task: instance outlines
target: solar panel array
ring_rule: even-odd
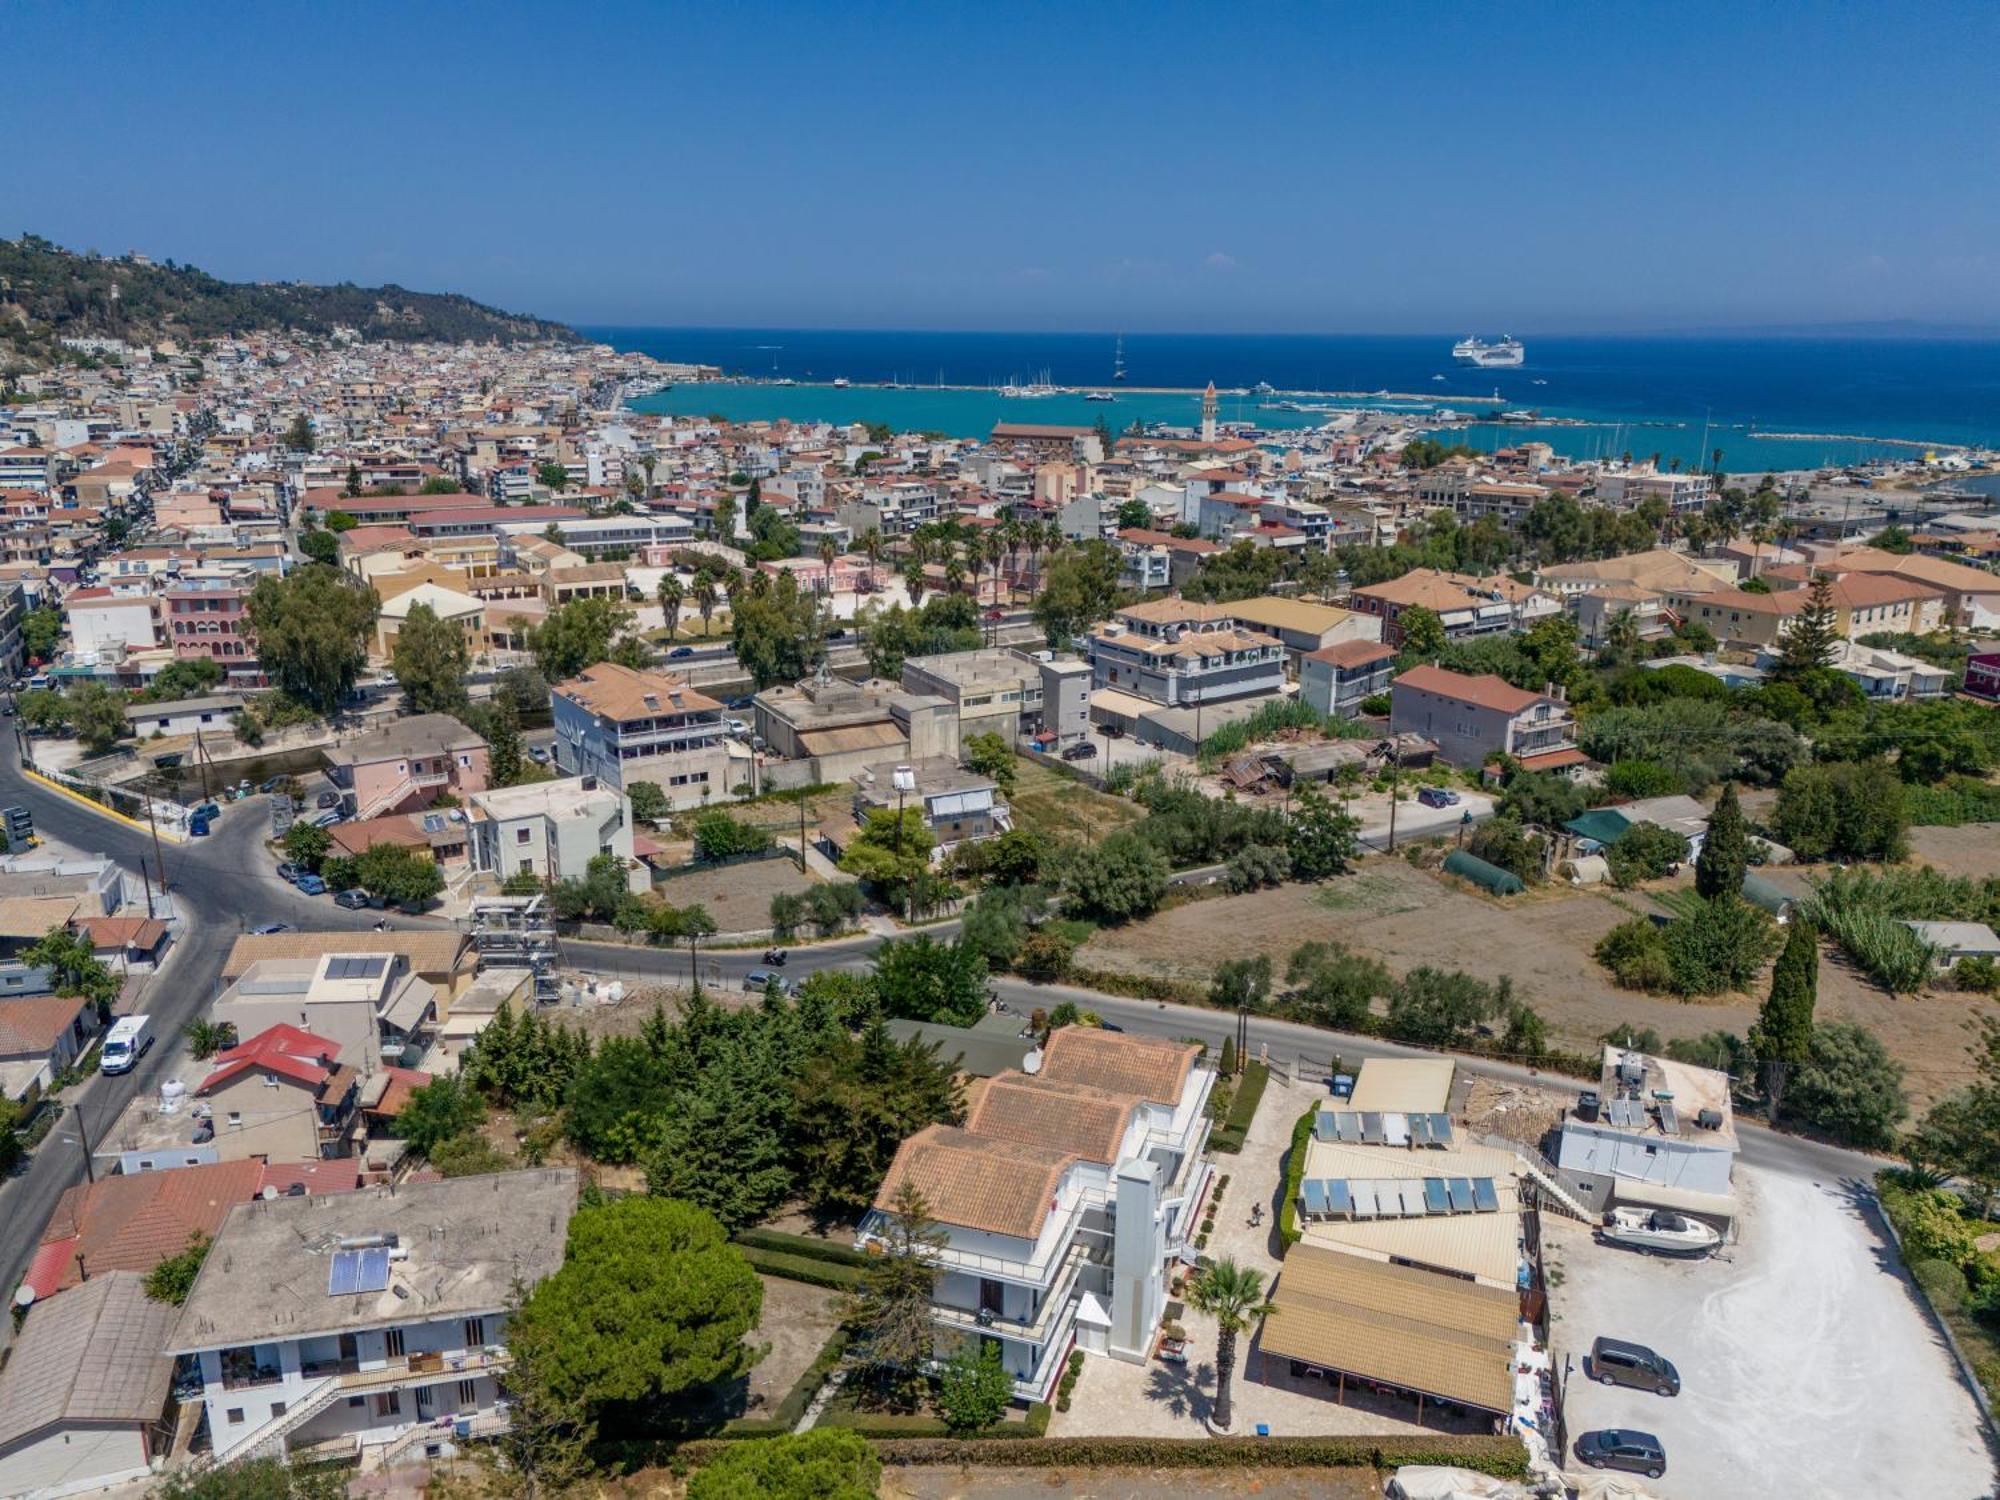
[[[330,979],[362,978],[375,978],[381,974],[388,962],[387,956],[386,955],[337,956],[330,959],[326,971],[326,977]]]
[[[328,1295],[337,1296],[376,1293],[386,1290],[389,1284],[390,1251],[386,1246],[335,1251],[330,1262]]]
[[[1453,1127],[1449,1116],[1441,1113],[1359,1112],[1348,1110],[1321,1109],[1315,1118],[1314,1133],[1319,1140],[1352,1144],[1433,1147],[1449,1147],[1453,1140]]]
[[[1646,1114],[1644,1104],[1638,1099],[1619,1097],[1608,1101],[1605,1106],[1605,1115],[1614,1127],[1638,1129],[1646,1126]]]
[[[1392,1179],[1307,1179],[1301,1183],[1300,1204],[1302,1214],[1307,1220],[1332,1218],[1360,1220],[1438,1216],[1499,1211],[1495,1179],[1429,1177]]]

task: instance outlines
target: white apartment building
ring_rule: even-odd
[[[473,868],[501,880],[521,872],[552,880],[582,879],[591,860],[604,853],[626,862],[630,889],[646,889],[647,873],[635,864],[629,805],[625,794],[590,777],[580,776],[472,794],[468,803],[469,852]]]
[[[1704,473],[1662,473],[1647,471],[1625,472],[1606,471],[1599,474],[1595,483],[1596,498],[1603,504],[1618,509],[1632,509],[1650,497],[1664,500],[1672,514],[1692,513],[1702,510],[1710,494],[1710,477]]]
[[[127,652],[153,649],[159,642],[157,599],[148,587],[127,585],[116,587],[88,587],[74,590],[63,603],[74,652],[79,659],[121,661]]]
[[[226,1461],[273,1457],[322,1461],[358,1458],[367,1468],[452,1453],[458,1441],[504,1429],[508,1417],[497,1379],[507,1369],[506,1312],[514,1283],[532,1286],[559,1268],[578,1193],[578,1175],[569,1169],[538,1169],[340,1193],[252,1201],[230,1210],[185,1304],[167,1352],[196,1360],[215,1458]]]
[[[1045,1050],[986,1082],[972,1098],[964,1127],[930,1126],[903,1142],[857,1238],[861,1247],[883,1242],[893,1228],[895,1199],[906,1181],[920,1191],[947,1240],[938,1254],[933,1313],[940,1359],[967,1337],[996,1340],[1020,1401],[1046,1400],[1073,1347],[1135,1363],[1146,1360],[1163,1314],[1168,1271],[1187,1246],[1213,1175],[1203,1153],[1208,1137],[1207,1103],[1215,1078],[1193,1045],[1070,1026],[1053,1033]]]

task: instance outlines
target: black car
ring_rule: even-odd
[[[1068,761],[1078,761],[1093,758],[1098,754],[1097,748],[1092,742],[1084,741],[1068,747],[1061,752],[1061,758]]]
[[[691,657],[695,654],[693,647],[682,645],[674,648],[667,653],[669,659],[683,659]]]
[[[1656,1479],[1664,1475],[1666,1464],[1664,1451],[1658,1439],[1650,1434],[1628,1429],[1608,1429],[1583,1433],[1576,1441],[1575,1450],[1579,1460],[1593,1468],[1618,1470],[1637,1473]]]
[[[1681,1388],[1680,1376],[1672,1363],[1647,1346],[1600,1336],[1594,1342],[1590,1353],[1588,1373],[1600,1383],[1611,1386],[1626,1386],[1670,1397],[1678,1395]]]
[[[329,791],[320,793],[316,801],[316,806],[321,809],[331,809],[339,806],[341,801],[340,795],[335,792]]]

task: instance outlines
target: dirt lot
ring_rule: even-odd
[[[791,858],[755,859],[669,878],[655,884],[655,892],[676,907],[702,903],[723,933],[757,930],[770,926],[769,908],[773,895],[804,892],[817,883],[810,875],[801,874]]]
[[[1093,841],[1143,816],[1143,809],[1128,799],[1111,796],[1023,758],[1017,758],[1016,789],[1011,799],[1016,826],[1062,839]]]
[[[1722,1028],[1742,1034],[1752,1021],[1762,992],[1689,1001],[1620,991],[1590,955],[1603,933],[1650,905],[1637,894],[1545,888],[1505,901],[1481,896],[1389,857],[1366,860],[1356,875],[1318,887],[1291,885],[1243,896],[1224,896],[1175,907],[1142,924],[1098,931],[1078,954],[1085,966],[1204,982],[1216,960],[1270,953],[1279,970],[1298,943],[1331,937],[1381,959],[1399,974],[1424,964],[1462,969],[1490,980],[1511,975],[1518,994],[1542,1013],[1557,1043],[1586,1049],[1623,1021],[1673,1039]],[[1856,1021],[1873,1030],[1908,1069],[1907,1084],[1916,1110],[1968,1078],[1967,1023],[1984,1010],[2000,1015],[2000,1006],[1955,993],[1935,993],[1918,1000],[1890,999],[1830,953],[1822,965],[1819,1016]]]
[[[1910,842],[1915,860],[1936,867],[1947,874],[1985,878],[2000,875],[2000,824],[1969,824],[1956,827],[1921,827],[1910,830]]]
[[[1667,1473],[1646,1488],[1670,1500],[1729,1495],[1887,1496],[1920,1493],[1948,1500],[1990,1495],[1994,1474],[1976,1408],[1873,1216],[1844,1184],[1738,1169],[1741,1240],[1709,1261],[1667,1261],[1592,1243],[1586,1226],[1545,1216],[1556,1358],[1573,1362],[1564,1404],[1568,1434],[1627,1425],[1657,1435],[1667,1453]],[[1684,1386],[1675,1398],[1595,1384],[1580,1371],[1593,1339],[1601,1334],[1645,1343],[1676,1364]]]
[[[765,1292],[760,1326],[745,1338],[751,1343],[769,1344],[769,1351],[749,1375],[749,1415],[756,1415],[778,1405],[816,1357],[839,1324],[839,1292],[770,1276],[759,1276]]]

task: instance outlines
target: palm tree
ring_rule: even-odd
[[[831,537],[823,537],[818,546],[818,555],[823,567],[824,587],[829,600],[833,591],[832,580],[832,567],[838,550]]]
[[[1007,552],[1010,578],[1010,586],[1018,581],[1018,557],[1023,545],[1023,540],[1020,527],[1014,520],[1010,519],[1001,526],[1000,538]]]
[[[644,472],[645,480],[645,498],[649,503],[654,496],[654,475],[659,461],[657,455],[648,452],[640,460],[640,465]]]
[[[871,587],[879,586],[879,580],[875,577],[883,547],[883,540],[879,531],[871,531],[864,534],[861,540],[860,546],[869,563],[869,574]]]
[[[717,588],[713,579],[704,573],[697,578],[694,593],[694,601],[703,623],[704,639],[710,634],[710,622],[719,599]]]
[[[657,591],[657,597],[663,612],[669,644],[677,633],[679,620],[686,595],[685,589],[676,575],[668,571],[660,580]]]
[[[903,579],[913,607],[921,607],[923,596],[927,586],[927,578],[922,564],[913,556],[903,571]]]
[[[1022,524],[1024,544],[1029,554],[1031,578],[1030,593],[1035,592],[1039,579],[1039,561],[1043,546],[1043,533],[1039,523],[1030,521]]]
[[[1264,1295],[1263,1273],[1225,1257],[1200,1274],[1189,1287],[1189,1304],[1214,1318],[1217,1324],[1216,1399],[1209,1423],[1218,1432],[1227,1432],[1232,1424],[1231,1391],[1238,1336],[1272,1309]]]
[[[967,571],[964,563],[957,554],[953,553],[948,558],[944,566],[944,580],[947,593],[958,593],[965,584]]]
[[[968,538],[964,546],[965,564],[969,573],[973,593],[976,601],[978,594],[979,576],[987,555],[986,543],[982,536],[976,533]]]

